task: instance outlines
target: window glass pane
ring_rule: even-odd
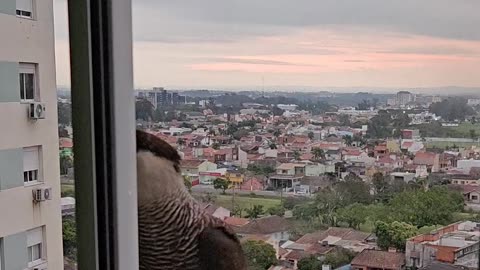
[[[32,260],[35,261],[41,259],[41,244],[36,244],[38,245],[33,246],[32,255]]]
[[[20,92],[20,96],[22,100],[25,99],[25,91],[24,78],[24,74],[20,73],[22,74],[19,74],[19,78]]]
[[[28,176],[28,172],[24,172],[24,182],[28,182],[29,181],[28,178],[29,180]]]
[[[32,262],[33,261],[32,252],[33,248],[32,247],[28,247],[27,251],[28,255],[28,262]]]
[[[34,83],[35,85],[34,78],[34,74],[25,74],[25,98],[28,100],[33,100],[34,98]]]
[[[27,17],[31,17],[32,13],[28,11],[22,11],[22,16]]]

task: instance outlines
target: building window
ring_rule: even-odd
[[[28,263],[28,267],[33,267],[38,265],[44,262],[44,258],[43,253],[44,255],[43,234],[43,227],[39,227],[31,230],[27,232],[27,247]]]
[[[472,195],[471,198],[471,200],[475,201],[478,200],[478,196],[474,195]]]
[[[18,17],[25,18],[33,19],[33,1],[35,0],[16,0],[16,14]]]
[[[20,66],[19,80],[20,90],[20,97],[21,101],[26,102],[34,101],[35,99],[36,87],[37,83],[36,82],[36,64],[25,63],[21,63]]]
[[[36,146],[37,147],[32,147],[24,148],[23,151],[23,165],[24,169],[23,173],[24,177],[24,184],[28,185],[40,181],[40,147]]]

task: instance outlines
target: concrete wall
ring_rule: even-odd
[[[30,146],[42,145],[43,176],[44,182],[33,186],[21,186],[0,191],[0,217],[8,217],[8,222],[0,222],[0,238],[7,239],[4,245],[4,249],[8,249],[8,240],[12,235],[16,235],[41,226],[45,226],[45,237],[46,257],[49,269],[63,269],[62,236],[60,200],[60,190],[58,150],[55,62],[54,46],[53,1],[35,1],[35,20],[18,18],[14,15],[5,14],[15,14],[15,0],[0,0],[0,35],[2,39],[0,49],[0,63],[15,63],[18,67],[19,62],[38,63],[38,77],[39,101],[46,103],[46,119],[35,121],[27,119],[28,105],[20,102],[9,97],[0,102],[0,125],[1,129],[0,150],[17,149]],[[51,187],[53,196],[52,200],[36,204],[32,203],[32,188]],[[6,72],[0,78],[8,77],[6,84],[13,84],[14,80],[18,82],[18,74],[12,74],[11,68],[7,68],[2,64],[1,72]],[[1,80],[0,87],[2,87],[5,81]],[[20,93],[18,87],[14,92]],[[21,171],[23,181],[23,167]],[[26,244],[23,248],[26,253]],[[2,93],[5,88],[0,89]]]

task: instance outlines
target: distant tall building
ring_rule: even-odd
[[[410,92],[406,91],[399,91],[396,96],[396,105],[399,106],[404,106],[415,101],[415,95]]]
[[[55,70],[53,4],[53,0],[0,0],[0,31],[2,38],[0,49],[0,215],[0,270],[22,269],[57,269],[63,269],[62,231],[59,168],[56,80]]]
[[[162,87],[155,87],[151,90],[143,90],[138,92],[138,97],[147,99],[151,102],[155,109],[162,106],[172,105],[185,104],[186,102],[186,97],[182,96],[175,92],[170,93]]]

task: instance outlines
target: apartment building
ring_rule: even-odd
[[[63,269],[62,237],[58,148],[54,39],[53,0],[0,0],[0,34],[1,38],[0,55],[0,258],[0,270],[33,269]]]
[[[416,268],[426,267],[435,262],[440,262],[452,265],[467,267],[470,269],[476,269],[478,262],[478,253],[480,234],[480,223],[466,221],[451,224],[426,234],[418,235],[407,240],[405,254],[407,267],[418,267]]]

